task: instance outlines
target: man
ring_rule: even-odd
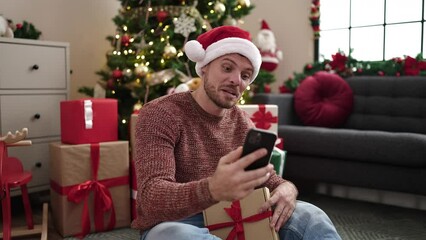
[[[258,49],[250,40],[249,33],[234,26],[223,26],[208,31],[185,45],[185,52],[189,59],[196,62],[196,72],[203,79],[202,84],[196,91],[172,94],[152,101],[141,108],[136,129],[136,172],[138,181],[137,216],[131,226],[141,230],[141,239],[150,240],[175,239],[220,239],[208,232],[203,223],[202,211],[219,201],[226,200],[230,201],[242,199],[252,192],[257,186],[267,186],[271,191],[271,197],[258,211],[264,211],[271,207],[275,208],[270,225],[279,233],[281,239],[340,239],[332,223],[325,213],[313,205],[296,200],[297,190],[293,184],[276,175],[271,164],[260,169],[249,171],[243,169],[266,154],[266,149],[261,149],[241,158],[243,140],[248,130],[254,127],[247,114],[235,106],[245,89],[257,76],[261,63],[261,57]]]

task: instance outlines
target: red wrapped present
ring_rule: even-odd
[[[247,104],[243,105],[238,105],[239,107],[248,113],[251,119],[257,128],[268,130],[272,131],[278,135],[278,107],[277,105],[269,104],[264,105],[264,104]]]
[[[61,139],[62,143],[74,144],[97,143],[101,142],[114,141],[118,141],[118,105],[116,99],[86,99],[63,101],[60,103]]]
[[[64,237],[69,236],[84,237],[87,233],[106,231],[122,227],[129,227],[131,222],[130,213],[129,158],[127,141],[102,142],[101,143],[72,145],[57,143],[50,143],[50,182],[51,186],[50,197],[50,203],[52,210],[53,223],[58,232]]]
[[[278,236],[274,229],[270,227],[270,218],[273,212],[269,211],[262,213],[258,213],[258,210],[261,206],[270,196],[269,189],[265,187],[256,190],[245,198],[239,201],[230,202],[224,201],[218,203],[210,207],[203,211],[204,220],[205,226],[209,229],[211,233],[222,239],[231,240],[279,240]]]

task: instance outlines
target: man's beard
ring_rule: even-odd
[[[223,101],[221,99],[218,93],[215,88],[215,86],[209,84],[209,80],[207,76],[209,74],[205,74],[204,83],[204,89],[207,95],[211,100],[214,103],[219,107],[228,109],[233,107],[236,103],[235,102]]]

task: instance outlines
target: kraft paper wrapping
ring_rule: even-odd
[[[130,204],[129,169],[129,154],[127,141],[100,142],[100,161],[98,171],[98,178],[99,182],[109,179],[124,179],[127,175],[127,184],[120,184],[119,186],[107,187],[111,194],[112,199],[115,211],[115,228],[126,227],[130,226]],[[50,176],[51,182],[57,183],[60,187],[64,187],[81,184],[92,179],[92,169],[90,148],[90,144],[69,145],[58,143],[50,143]],[[51,188],[51,203],[53,222],[58,232],[63,236],[68,236],[75,235],[82,232],[82,215],[84,200],[78,204],[68,201],[67,195],[62,195]],[[95,232],[93,191],[90,195],[88,207],[90,218],[90,232]],[[105,230],[110,220],[111,210],[104,214],[104,220]]]
[[[270,218],[266,218],[255,222],[243,223],[245,240],[279,240],[278,236],[274,229],[270,228]],[[270,196],[269,189],[265,187],[256,190],[248,196],[240,201],[241,213],[243,219],[250,216],[258,214],[258,210],[260,207]],[[222,201],[210,207],[203,212],[205,226],[221,223],[232,222],[232,218],[225,212],[224,208],[230,208],[232,202]],[[223,239],[227,239],[227,238],[233,227],[227,227],[211,231],[211,233]]]

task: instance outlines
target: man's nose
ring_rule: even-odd
[[[241,74],[239,72],[237,73],[232,74],[231,78],[230,78],[232,83],[236,85],[240,85],[243,80],[242,81]]]

